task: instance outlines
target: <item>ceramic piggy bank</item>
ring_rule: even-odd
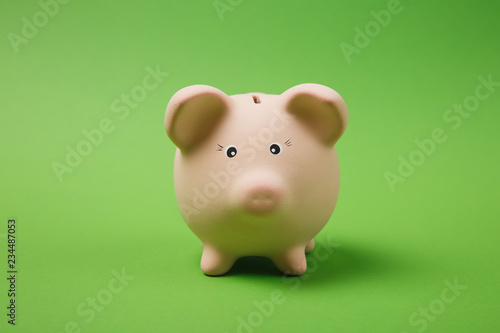
[[[339,170],[337,153],[334,147],[346,128],[348,120],[347,106],[341,96],[330,88],[316,84],[302,84],[291,88],[280,95],[252,93],[229,96],[214,87],[198,85],[183,88],[172,97],[166,109],[165,124],[167,134],[177,147],[174,166],[174,183],[177,202],[183,217],[189,227],[202,243],[201,268],[206,275],[220,275],[226,273],[238,258],[246,256],[261,256],[270,258],[281,272],[291,275],[301,275],[307,267],[305,254],[314,248],[314,238],[329,220],[336,204],[339,190]]]

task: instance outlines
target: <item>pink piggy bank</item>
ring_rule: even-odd
[[[307,267],[305,254],[314,248],[314,238],[329,220],[336,204],[339,190],[339,170],[337,153],[334,146],[342,135],[348,123],[348,112],[344,101],[338,93],[328,87],[316,84],[300,84],[279,95],[252,93],[229,96],[214,87],[202,85],[194,85],[182,89],[173,96],[166,109],[165,126],[169,137],[177,147],[174,166],[174,183],[177,202],[183,217],[189,227],[202,243],[201,270],[208,275],[221,275],[230,270],[236,259],[246,256],[263,256],[271,259],[282,272],[291,275],[302,275]]]

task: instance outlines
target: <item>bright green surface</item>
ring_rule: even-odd
[[[75,1],[59,7],[59,12],[15,53],[7,33],[21,34],[24,16],[30,21],[41,9],[36,1],[4,1],[0,6],[1,55],[0,176],[0,236],[5,236],[8,217],[18,219],[17,327],[7,326],[6,241],[1,237],[1,332],[64,332],[66,323],[74,321],[81,332],[236,332],[239,318],[259,324],[254,328],[239,328],[243,332],[498,332],[500,297],[498,185],[500,86],[489,95],[456,130],[442,118],[446,110],[475,93],[479,75],[500,82],[499,4],[493,1],[443,2],[404,0],[388,25],[347,62],[339,45],[343,42],[354,45],[355,27],[363,28],[374,18],[369,13],[389,8],[386,1],[347,2],[314,1],[243,1],[219,18],[211,1]],[[333,87],[345,98],[350,112],[350,124],[338,147],[341,166],[341,195],[333,218],[317,238],[341,244],[333,253],[308,272],[308,279],[284,281],[268,261],[244,260],[228,276],[217,278],[204,277],[199,267],[200,245],[181,219],[175,202],[172,178],[174,148],[163,130],[164,108],[173,93],[184,86],[199,83],[213,85],[229,94],[259,91],[276,94],[302,82],[315,82]],[[447,138],[413,173],[391,191],[383,173],[397,172],[400,154],[406,158],[418,148],[413,141],[428,139],[435,128],[442,128]],[[59,181],[51,165],[55,161],[65,164],[66,146],[74,148],[85,138],[81,131],[94,129],[107,117],[114,127],[81,163]],[[113,101],[142,83],[148,67],[157,67],[170,74],[127,114],[112,112]],[[106,297],[114,269],[136,277],[92,318],[88,306],[76,310],[91,297]],[[441,292],[455,279],[468,288],[442,310]],[[267,318],[257,314],[254,302],[268,300],[274,290],[283,300]],[[427,321],[417,312],[430,305],[438,314]]]

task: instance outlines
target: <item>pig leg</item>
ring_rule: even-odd
[[[313,238],[306,246],[305,251],[306,254],[311,252],[314,248],[315,246],[315,242]]]
[[[275,257],[271,258],[279,270],[288,275],[301,275],[305,272],[307,268],[307,264],[305,256],[305,248],[303,245],[291,249]]]
[[[221,275],[225,273],[230,270],[234,263],[236,258],[225,254],[213,246],[204,244],[203,247],[203,252],[201,260],[201,268],[204,273],[208,275]]]

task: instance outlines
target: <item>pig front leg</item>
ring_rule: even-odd
[[[229,271],[235,262],[236,258],[228,255],[224,253],[215,247],[211,245],[203,244],[203,251],[201,261],[201,268],[203,272],[207,275],[215,276],[224,274]]]
[[[279,270],[288,275],[301,275],[305,272],[307,268],[307,264],[305,254],[305,246],[303,245],[291,249],[275,257],[271,258]]]

